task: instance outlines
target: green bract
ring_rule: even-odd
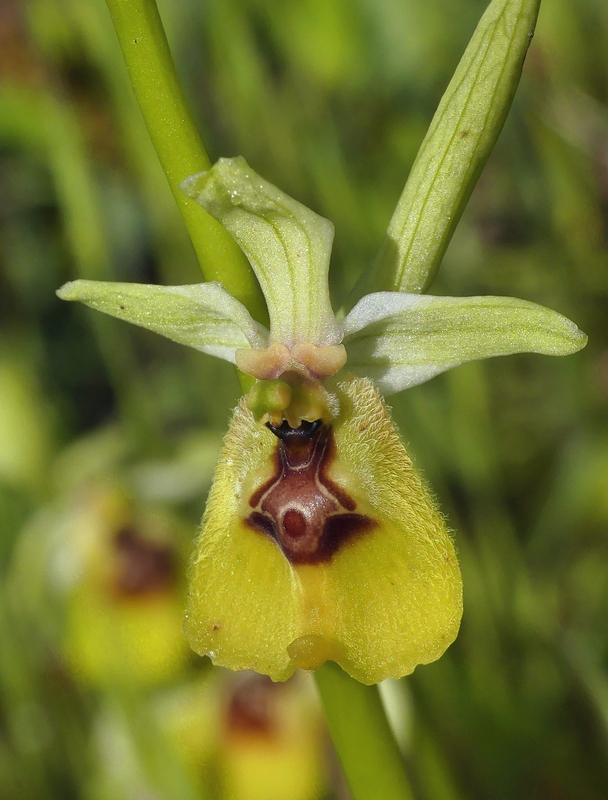
[[[443,520],[415,472],[380,396],[419,384],[465,361],[520,352],[566,355],[584,347],[587,338],[564,316],[527,301],[504,297],[451,298],[420,295],[433,276],[471,188],[499,132],[512,99],[538,10],[538,0],[494,0],[483,18],[433,121],[373,268],[360,285],[368,289],[341,322],[331,309],[327,277],[334,226],[259,177],[242,158],[220,159],[211,169],[183,180],[183,191],[223,225],[246,255],[266,299],[270,329],[256,322],[245,307],[218,282],[179,287],[73,281],[58,291],[60,298],[75,300],[231,362],[257,381],[236,410],[225,440],[191,568],[191,586],[186,628],[193,649],[232,669],[253,668],[278,680],[287,678],[296,667],[315,668],[329,658],[365,684],[403,675],[440,656],[457,635],[462,609],[462,586],[453,544]]]
[[[452,234],[480,173],[500,133],[518,84],[526,54],[533,35],[541,0],[494,0],[488,7],[479,24],[440,103],[420,149],[373,266],[362,278],[353,296],[353,302],[367,292],[388,289],[419,293],[427,289],[438,269]]]

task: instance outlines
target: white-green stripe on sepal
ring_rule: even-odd
[[[526,53],[534,32],[540,0],[493,0],[482,17],[442,98],[420,149],[373,266],[355,288],[351,304],[367,293],[383,290],[421,293],[428,288],[437,271],[453,232],[473,188],[502,128],[519,81]]]
[[[164,286],[144,284],[78,280],[64,284],[56,293],[61,299],[81,302],[95,309],[115,317],[148,329],[179,343],[234,363],[236,349],[249,347],[262,348],[267,345],[268,331],[251,317],[247,309],[217,282],[177,286]]]
[[[280,342],[290,347],[300,342],[306,342],[321,346],[339,343],[339,331],[331,306],[327,278],[334,231],[333,224],[285,194],[256,174],[241,156],[233,159],[220,159],[209,171],[191,176],[182,183],[182,190],[201,205],[224,226],[240,246],[250,262],[259,281],[267,303],[270,320],[270,342]]]
[[[347,355],[347,371],[372,378],[383,395],[398,392],[423,382],[446,370],[468,361],[522,352],[531,352],[549,355],[566,355],[576,352],[585,346],[587,337],[576,325],[561,314],[534,303],[510,297],[443,297],[393,292],[380,292],[365,296],[349,313],[342,324]]]

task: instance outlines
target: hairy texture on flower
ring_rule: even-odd
[[[332,507],[327,515],[353,513],[371,522],[344,536],[335,550],[319,559],[295,560],[267,530],[253,528],[247,521],[263,489],[277,475],[277,452],[281,439],[257,423],[243,401],[236,411],[222,450],[191,569],[186,631],[194,650],[231,669],[253,669],[284,681],[297,667],[314,669],[327,659],[336,660],[350,675],[367,684],[410,673],[417,664],[434,661],[456,637],[462,610],[461,581],[453,544],[442,518],[415,472],[386,408],[369,380],[346,378],[333,386],[341,408],[330,429],[335,449],[325,467],[328,483],[336,489],[335,496],[347,497],[355,507]]]

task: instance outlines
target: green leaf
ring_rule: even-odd
[[[269,311],[271,342],[280,342],[290,347],[300,342],[307,342],[320,346],[339,343],[339,331],[331,308],[327,277],[334,230],[333,224],[291,198],[264,180],[251,169],[242,157],[231,159],[220,159],[210,171],[191,176],[182,185],[183,191],[198,202],[228,230],[246,254],[261,285]]]
[[[528,301],[506,297],[438,297],[414,294],[381,292],[365,296],[343,321],[344,342],[347,352],[347,372],[371,377],[383,394],[398,392],[423,382],[446,370],[468,361],[521,352],[533,352],[548,355],[566,355],[576,352],[585,346],[588,338],[570,320],[558,313]]]
[[[94,309],[158,333],[174,341],[235,363],[235,349],[251,347],[261,348],[265,346],[267,333],[264,328],[253,320],[245,307],[216,282],[178,286],[164,286],[141,284],[78,280],[67,283],[58,290],[57,294],[61,299],[82,302]]]
[[[442,99],[418,154],[373,266],[362,278],[353,294],[351,305],[367,293],[382,290],[394,290],[419,293],[426,290],[435,276],[454,230],[474,186],[503,126],[519,81],[525,56],[534,32],[540,0],[493,0],[482,17]]]

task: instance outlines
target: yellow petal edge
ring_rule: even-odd
[[[215,664],[235,670],[251,669],[277,680],[286,680],[296,668],[316,669],[326,660],[333,660],[358,681],[369,684],[409,674],[419,665],[437,660],[457,636],[462,614],[462,584],[453,542],[441,516],[416,472],[382,400],[369,379],[345,378],[334,385],[341,411],[333,423],[336,456],[329,469],[329,477],[357,501],[357,511],[374,519],[374,528],[345,543],[327,563],[291,565],[275,541],[245,525],[249,496],[272,475],[277,437],[256,421],[243,400],[236,409],[223,446],[190,569],[190,592],[185,627],[192,648],[201,655],[209,655]]]

